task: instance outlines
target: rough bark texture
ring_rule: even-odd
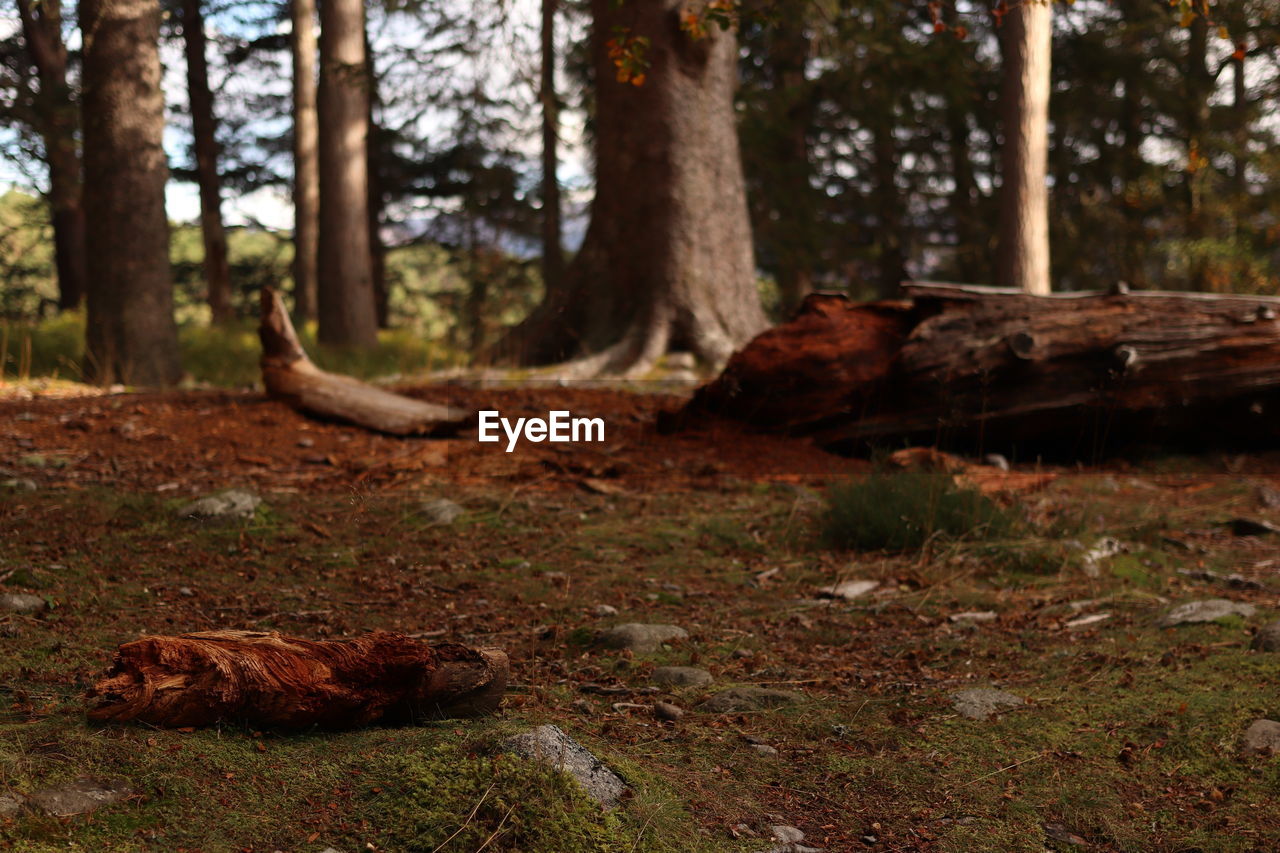
[[[163,146],[164,112],[158,45],[160,8],[156,0],[81,0],[80,21],[83,37],[84,204],[87,220],[86,249],[94,264],[89,283],[85,374],[92,382],[163,385],[175,383],[181,376],[168,253],[169,236],[164,193],[168,170]]]
[[[33,5],[31,0],[18,0],[17,4],[27,51],[41,83],[36,105],[39,127],[49,172],[48,200],[51,208],[60,310],[72,310],[81,306],[87,291],[87,259],[85,243],[85,218],[82,203],[81,161],[78,142],[79,112],[67,80],[67,51],[62,34],[61,0],[47,0]]]
[[[136,721],[163,727],[205,726],[223,722],[275,728],[349,728],[379,723],[407,723],[425,719],[479,716],[497,711],[510,673],[506,653],[494,648],[473,649],[455,644],[429,645],[399,634],[375,632],[347,642],[317,642],[284,636],[276,632],[226,631],[146,637],[119,647],[111,670],[89,691],[89,719],[114,722]]]
[[[265,388],[270,395],[281,399],[303,412],[320,418],[351,423],[373,430],[398,435],[441,435],[454,433],[474,420],[474,413],[398,395],[347,377],[323,371],[312,363],[301,346],[280,296],[269,288],[263,288],[260,333],[263,352],[261,363]]]
[[[823,445],[850,449],[875,443],[940,442],[962,447],[1090,458],[1135,439],[1157,444],[1280,444],[1280,320],[1280,298],[1146,292],[1129,294],[1089,293],[1042,297],[991,288],[909,285],[910,302],[853,303],[839,296],[814,295],[795,320],[762,335],[734,357],[720,378],[700,391],[683,414],[717,413],[771,428],[811,434]]]
[[[315,25],[315,0],[292,0],[290,8],[292,27],[291,45],[293,68],[294,165],[293,199],[295,211],[293,277],[295,310],[299,318],[306,322],[317,318],[317,295],[319,220],[319,178],[316,67],[317,43]]]
[[[1000,38],[1004,67],[1000,216],[996,274],[998,284],[1036,294],[1050,293],[1048,186],[1048,125],[1051,78],[1052,12],[1049,0],[1029,0],[1011,5]]]
[[[186,54],[189,105],[192,121],[197,180],[201,205],[201,227],[204,251],[203,266],[207,289],[207,299],[214,324],[224,324],[233,318],[231,301],[232,293],[226,234],[221,214],[221,180],[218,168],[218,146],[212,93],[209,86],[202,0],[183,0],[183,32]]]
[[[320,75],[318,91],[320,204],[319,208],[318,287],[319,339],[333,345],[371,347],[378,342],[368,215],[368,166],[367,159],[369,98],[364,29],[364,7],[361,0],[322,0],[320,8]]]
[[[1183,75],[1185,90],[1184,100],[1186,112],[1187,154],[1185,181],[1187,208],[1186,238],[1193,246],[1190,260],[1188,288],[1195,290],[1213,290],[1207,254],[1197,243],[1211,236],[1208,218],[1205,211],[1204,196],[1210,166],[1208,156],[1211,144],[1208,139],[1211,112],[1210,99],[1216,84],[1215,78],[1208,66],[1208,22],[1204,14],[1196,14],[1188,27],[1186,66]]]
[[[737,59],[735,34],[712,28],[707,37],[696,41],[681,31],[679,0],[619,4],[609,0],[593,0],[593,68],[597,79],[595,137],[597,191],[584,244],[567,271],[563,288],[548,293],[547,300],[514,335],[524,361],[537,363],[580,356],[574,368],[581,372],[639,372],[670,349],[688,349],[711,363],[719,362],[766,325],[756,290],[751,238],[733,104]],[[607,44],[617,27],[628,28],[630,36],[649,39],[644,85],[618,82]]]
[[[542,273],[545,286],[551,292],[560,288],[564,272],[564,259],[562,246],[561,199],[558,177],[559,106],[555,76],[557,57],[555,41],[555,30],[558,0],[541,0],[541,74],[539,95],[542,112],[542,199]]]

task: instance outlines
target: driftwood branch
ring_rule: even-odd
[[[206,726],[218,722],[243,722],[260,727],[293,728],[316,726],[335,729],[433,718],[477,716],[497,710],[510,675],[506,653],[492,648],[473,649],[455,644],[430,645],[398,634],[377,632],[346,642],[317,642],[283,636],[276,632],[214,631],[171,636],[151,636],[120,646],[111,669],[89,692],[89,718],[98,721],[138,721],[166,727]]]
[[[300,342],[280,296],[270,288],[264,288],[261,297],[261,319],[259,331],[263,352],[261,362],[264,385],[269,394],[308,414],[321,418],[351,423],[376,431],[398,435],[442,435],[454,433],[475,420],[473,412],[423,401],[392,393],[348,377],[323,371],[310,360]]]

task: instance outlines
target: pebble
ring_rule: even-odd
[[[754,752],[762,756],[771,757],[778,756],[779,752],[775,747],[765,744],[749,744],[748,748]]]
[[[673,625],[663,624],[624,623],[607,630],[601,636],[601,643],[609,648],[626,649],[639,653],[648,653],[656,651],[665,643],[687,639],[689,635],[684,629]]]
[[[41,596],[28,593],[5,593],[0,595],[0,609],[21,614],[29,614],[41,612],[48,608],[48,602]]]
[[[663,666],[655,669],[650,678],[655,684],[672,687],[693,687],[709,685],[714,681],[713,676],[707,670],[695,667],[675,666]]]
[[[1178,606],[1167,613],[1160,621],[1161,627],[1171,627],[1181,625],[1213,622],[1228,616],[1237,615],[1247,618],[1256,613],[1256,607],[1250,604],[1237,602],[1226,599],[1208,599],[1188,602]]]
[[[450,525],[466,512],[458,503],[445,498],[438,498],[422,502],[419,511],[424,520],[431,525],[441,526]]]
[[[724,690],[713,695],[696,707],[699,711],[714,713],[723,713],[774,709],[802,701],[805,697],[801,694],[790,691],[757,687],[743,687]]]
[[[661,720],[672,722],[677,722],[686,714],[685,710],[674,704],[666,702],[657,702],[653,707],[654,716]]]
[[[509,738],[502,743],[502,749],[546,765],[566,773],[576,780],[586,794],[606,808],[616,807],[629,787],[623,778],[556,726],[547,724]]]
[[[850,601],[865,595],[878,587],[879,583],[875,581],[855,579],[840,582],[820,589],[818,593],[821,597]]]
[[[1259,629],[1252,640],[1251,647],[1255,650],[1273,652],[1280,651],[1280,619],[1270,623]]]
[[[257,508],[262,502],[258,496],[248,491],[237,489],[231,489],[198,499],[181,507],[177,513],[180,517],[207,520],[247,519],[252,518]]]
[[[595,616],[600,617],[616,616],[619,612],[617,608],[611,605],[601,603],[594,606],[592,611]]]
[[[1025,705],[1025,700],[1017,695],[1001,690],[986,688],[977,688],[957,692],[952,695],[952,706],[960,715],[973,720],[984,720],[1005,710]]]
[[[1280,722],[1264,719],[1258,719],[1251,723],[1243,737],[1243,751],[1247,754],[1275,754],[1280,753]]]

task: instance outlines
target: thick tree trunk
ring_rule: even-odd
[[[293,196],[295,216],[294,234],[293,291],[296,315],[303,321],[314,321],[317,316],[317,297],[319,218],[319,180],[316,69],[317,43],[315,27],[315,0],[290,0],[292,28],[291,45],[293,71],[294,167]]]
[[[197,179],[201,204],[201,227],[204,251],[203,267],[207,288],[207,298],[214,324],[225,324],[233,318],[231,285],[226,234],[221,214],[221,181],[217,163],[219,147],[216,138],[216,123],[212,93],[209,86],[202,0],[183,0],[183,31],[186,53],[189,104],[192,120]]]
[[[71,311],[80,307],[87,291],[87,258],[85,244],[85,220],[82,202],[81,162],[78,142],[79,114],[67,78],[67,51],[62,34],[61,0],[46,0],[33,6],[31,0],[18,0],[18,9],[28,54],[37,71],[40,87],[36,107],[49,175],[49,200],[54,236],[55,262],[59,291],[59,309]]]
[[[456,644],[430,645],[398,634],[375,632],[347,642],[315,642],[268,632],[223,630],[171,636],[152,636],[121,645],[109,672],[89,692],[91,720],[117,722],[135,721],[162,727],[208,726],[218,723],[246,723],[255,727],[343,729],[381,723],[410,723],[428,719],[478,716],[497,712],[510,673],[506,653],[494,648],[473,649]]]
[[[169,235],[164,196],[168,170],[163,144],[164,108],[158,47],[160,9],[156,0],[82,0],[79,11],[83,42],[84,202],[88,227],[85,244],[95,267],[89,282],[85,376],[101,384],[167,385],[177,382],[181,375],[168,252]]]
[[[824,446],[845,448],[927,442],[977,449],[1089,459],[1134,440],[1170,446],[1246,443],[1280,446],[1280,323],[1280,298],[1146,292],[1127,294],[1086,293],[1043,297],[1008,289],[907,285],[910,301],[857,304],[836,296],[812,296],[797,318],[758,337],[732,359],[721,378],[697,393],[685,414],[714,412],[766,427],[813,435]]]
[[[1002,179],[996,277],[999,284],[1035,294],[1047,294],[1051,291],[1048,195],[1048,126],[1051,79],[1052,10],[1049,0],[1028,0],[1013,5],[1004,21],[1000,39],[1003,61],[1003,140],[1001,146]]]
[[[541,77],[539,94],[542,112],[542,192],[542,262],[541,267],[545,290],[550,292],[561,288],[564,271],[564,258],[562,244],[561,197],[558,179],[559,106],[555,76],[557,57],[555,41],[555,30],[558,0],[541,0]]]
[[[758,295],[733,103],[737,56],[735,36],[713,27],[706,38],[696,41],[681,31],[679,0],[618,4],[611,0],[593,0],[593,66],[596,77],[596,194],[586,240],[566,273],[566,287],[548,294],[548,299],[515,334],[525,361],[535,363],[577,357],[567,372],[639,373],[669,349],[691,350],[705,360],[717,364],[766,324]],[[648,38],[648,66],[642,86],[617,81],[608,43],[615,35],[615,27],[626,27],[631,37]]]
[[[319,150],[320,226],[318,285],[319,340],[330,345],[372,347],[378,342],[368,215],[368,163],[367,159],[369,98],[365,43],[364,8],[362,0],[322,0],[320,8]]]
[[[906,253],[904,249],[900,194],[896,183],[898,156],[896,143],[893,137],[895,114],[890,103],[888,108],[880,118],[880,122],[872,130],[875,183],[874,196],[879,219],[879,227],[876,237],[879,259],[879,272],[878,295],[882,298],[893,298],[901,284],[907,277],[905,265]]]
[[[259,332],[263,352],[261,364],[265,389],[271,396],[281,399],[300,411],[322,419],[351,423],[376,431],[396,435],[446,435],[455,433],[474,420],[474,413],[398,395],[344,376],[325,372],[314,365],[301,346],[282,300],[271,288],[263,288],[261,299],[261,320]]]

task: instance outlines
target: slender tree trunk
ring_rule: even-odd
[[[321,0],[320,71],[318,94],[320,203],[319,207],[318,292],[319,340],[331,345],[372,347],[378,340],[368,222],[368,79],[365,52],[363,0]]]
[[[213,324],[225,324],[233,318],[231,301],[232,295],[226,235],[221,214],[221,182],[217,164],[218,148],[212,93],[209,86],[202,0],[183,0],[183,31],[186,54],[189,103],[192,120],[197,179],[201,204],[201,227],[204,250],[204,271]]]
[[[375,117],[375,109],[379,102],[378,85],[379,80],[373,54],[366,30],[365,39],[365,50],[367,62],[368,114],[367,158],[368,162],[368,219],[370,259],[377,328],[384,329],[389,328],[389,295],[385,274],[386,249],[381,238],[381,226],[384,197],[384,184],[382,176],[383,151],[382,147],[383,135]]]
[[[541,75],[540,96],[542,116],[542,271],[544,286],[547,291],[558,290],[562,283],[564,262],[562,246],[561,201],[558,177],[559,106],[555,77],[557,57],[555,45],[555,28],[558,0],[541,0]]]
[[[953,186],[950,196],[950,209],[954,225],[956,244],[955,268],[960,280],[976,284],[987,274],[986,247],[987,241],[980,235],[987,229],[978,222],[977,205],[978,189],[974,174],[971,151],[971,133],[969,123],[969,103],[974,97],[972,80],[966,68],[963,78],[964,86],[948,98],[945,116]],[[943,3],[942,14],[948,26],[953,27],[959,25],[959,15],[953,3]],[[967,64],[972,61],[971,51],[966,47],[960,61]]]
[[[165,385],[175,383],[181,375],[168,252],[169,236],[164,194],[168,171],[163,145],[164,107],[158,46],[160,10],[157,0],[82,0],[79,7],[83,46],[84,202],[87,221],[86,247],[95,264],[89,282],[85,373],[90,380],[103,384]]]
[[[79,128],[78,110],[66,79],[67,53],[61,30],[62,20],[60,0],[46,0],[33,6],[30,0],[18,0],[18,8],[28,54],[37,71],[40,83],[37,111],[49,174],[48,200],[51,208],[60,310],[74,310],[83,302],[87,286],[87,258],[85,248],[85,220],[82,202],[81,163],[77,135]]]
[[[1232,160],[1232,190],[1235,200],[1233,207],[1236,213],[1236,231],[1239,232],[1239,223],[1245,219],[1248,194],[1247,172],[1248,154],[1248,145],[1250,133],[1250,112],[1245,77],[1244,57],[1232,58],[1233,84],[1232,117],[1234,124],[1234,154]]]
[[[295,313],[303,321],[315,320],[317,315],[317,260],[319,228],[319,183],[316,72],[317,41],[315,27],[315,0],[291,0],[292,33],[291,42],[293,72],[294,162],[293,200],[295,213],[293,277]]]
[[[1048,123],[1051,80],[1052,10],[1048,0],[1029,0],[1013,5],[1004,22],[1001,43],[1004,64],[1003,105],[1002,180],[996,274],[998,283],[1037,294],[1050,293],[1050,257],[1048,216]]]
[[[1146,244],[1146,206],[1141,185],[1144,162],[1141,150],[1146,137],[1143,128],[1144,102],[1142,91],[1143,33],[1150,24],[1151,0],[1121,0],[1119,7],[1122,18],[1121,48],[1124,55],[1120,81],[1123,89],[1120,106],[1119,127],[1121,134],[1118,169],[1120,184],[1118,201],[1125,228],[1117,247],[1121,279],[1132,287],[1141,289],[1149,286],[1145,270]]]
[[[733,101],[737,75],[735,34],[712,28],[707,37],[696,41],[681,31],[679,0],[618,4],[612,0],[593,0],[593,67],[596,78],[596,194],[585,242],[566,272],[566,287],[549,298],[514,335],[525,342],[524,360],[535,363],[580,356],[569,372],[639,373],[669,349],[688,349],[710,363],[718,363],[766,325],[758,294]],[[617,27],[629,27],[631,36],[649,39],[644,85],[616,81],[608,44]]]
[[[785,109],[783,126],[771,131],[772,179],[777,181],[770,213],[778,214],[778,222],[772,224],[772,248],[778,259],[777,279],[784,315],[789,316],[796,311],[813,287],[815,256],[816,205],[810,181],[814,172],[809,143],[815,105],[813,87],[806,75],[810,57],[811,41],[804,15],[786,16],[775,24],[769,52],[775,96],[784,99]]]
[[[897,292],[900,284],[907,278],[904,247],[900,196],[896,183],[897,171],[897,149],[893,134],[895,117],[891,105],[880,117],[877,125],[872,129],[875,183],[874,197],[880,224],[877,235],[880,277],[877,287],[880,298],[892,298]]]
[[[1204,191],[1209,169],[1207,157],[1210,110],[1209,99],[1213,92],[1214,80],[1207,63],[1208,35],[1208,23],[1203,15],[1196,15],[1188,29],[1187,52],[1187,65],[1184,75],[1186,91],[1185,95],[1187,144],[1186,191],[1187,238],[1192,244],[1188,286],[1193,290],[1208,290],[1210,274],[1208,260],[1202,247],[1195,245],[1209,236],[1208,222],[1204,210]]]

